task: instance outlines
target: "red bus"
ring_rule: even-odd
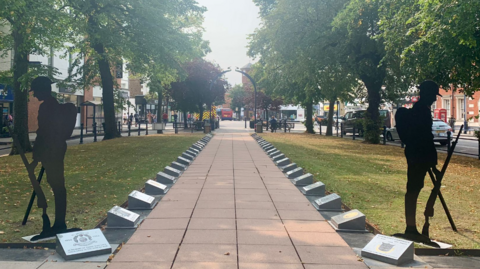
[[[230,122],[233,118],[233,111],[231,109],[227,108],[221,110],[221,119],[224,120],[230,120]]]

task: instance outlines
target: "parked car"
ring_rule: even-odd
[[[344,134],[351,133],[353,133],[354,126],[355,128],[355,133],[360,135],[358,136],[363,136],[364,130],[363,125],[363,121],[366,110],[358,110],[356,111],[351,111],[346,113],[342,119],[344,123]],[[391,128],[391,114],[389,110],[380,110],[380,117],[384,117],[384,126],[387,126],[387,128]]]
[[[441,120],[433,120],[432,131],[433,136],[434,134],[434,142],[438,142],[439,143],[443,146],[447,145],[449,141],[448,140],[447,132],[449,131],[452,132],[452,129],[448,124]],[[400,140],[398,133],[395,127],[392,127],[387,129],[387,140],[391,141]],[[450,138],[451,141],[453,138],[453,134]]]

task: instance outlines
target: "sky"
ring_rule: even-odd
[[[206,56],[207,59],[220,65],[224,70],[230,67],[234,70],[237,67],[241,67],[249,63],[254,61],[247,56],[248,35],[253,33],[259,26],[261,21],[258,14],[259,9],[254,4],[252,0],[197,0],[200,6],[204,6],[208,9],[204,14],[205,19],[203,25],[205,32],[203,37],[210,42],[211,53]],[[231,71],[225,75],[231,85],[241,84],[241,74],[237,72]]]

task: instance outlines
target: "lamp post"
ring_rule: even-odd
[[[240,73],[246,76],[252,83],[254,87],[254,124],[257,124],[256,123],[257,115],[256,111],[257,107],[256,106],[256,97],[257,91],[256,84],[252,77],[246,73],[242,71],[237,67],[235,71]],[[256,128],[255,125],[254,126],[254,128]]]
[[[228,69],[224,71],[217,75],[217,77],[211,82],[210,87],[210,92],[212,92],[212,89],[215,82],[222,76],[226,73],[230,72],[231,70],[230,66]],[[210,122],[211,130],[214,130],[214,123],[212,119],[212,102],[210,103],[209,112]]]

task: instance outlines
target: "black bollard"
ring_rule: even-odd
[[[284,123],[284,131],[286,134],[287,128],[287,121],[285,118]]]
[[[146,122],[146,135],[148,135],[148,119]]]
[[[97,142],[97,129],[96,131],[97,124],[95,121],[93,124],[94,141],[95,142]]]
[[[338,119],[336,122],[336,135],[338,138],[339,134],[339,130],[338,123]]]
[[[175,118],[174,124],[175,130],[175,134],[178,134],[178,128],[177,123],[177,119]]]
[[[383,145],[386,145],[386,140],[387,128],[385,125],[383,128]]]
[[[319,134],[322,135],[322,121],[319,121]]]
[[[245,116],[245,130],[247,127],[247,121]]]
[[[138,127],[138,136],[141,136],[141,132],[140,134],[141,130],[141,124],[139,120]]]
[[[478,141],[478,158],[480,161],[480,138]]]
[[[356,133],[355,126],[354,124],[353,129],[353,140],[355,140]]]
[[[118,121],[118,131],[121,135],[121,123],[122,122]]]
[[[343,126],[343,121],[340,125],[341,129],[340,127],[340,135],[342,139],[344,137]]]
[[[129,122],[128,125],[128,136],[131,136],[131,122]]]
[[[450,151],[451,143],[451,132],[449,131],[447,131],[447,149],[448,153]]]
[[[83,133],[84,125],[85,124],[81,123],[81,127],[80,140],[80,144],[83,144]]]

